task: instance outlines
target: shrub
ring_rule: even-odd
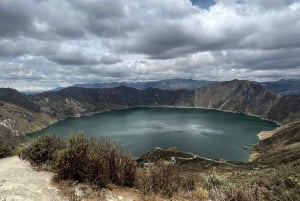
[[[39,137],[30,144],[19,150],[18,154],[21,159],[25,159],[29,161],[33,164],[39,165],[46,164],[51,164],[54,162],[55,158],[56,151],[61,149],[65,146],[64,143],[57,135],[53,134],[48,134],[50,135],[44,135]]]
[[[129,154],[125,152],[109,140],[101,140],[94,138],[89,139],[81,132],[77,133],[71,134],[66,141],[61,140],[57,135],[47,135],[41,136],[36,139],[30,144],[21,149],[19,153],[20,158],[28,160],[33,164],[40,165],[46,164],[55,172],[58,180],[76,180],[76,181],[92,183],[98,186],[105,187],[110,182],[119,185],[133,187],[136,177],[136,162]]]
[[[83,134],[78,134],[70,136],[67,141],[66,144],[65,148],[57,152],[56,155],[55,168],[57,173],[57,177],[60,179],[67,179],[74,180],[83,181],[86,179],[87,169],[87,154],[89,145],[88,140]]]
[[[123,153],[119,153],[118,157],[117,158],[117,166],[118,184],[120,185],[132,187],[134,185],[136,176],[136,163],[129,154]]]
[[[133,159],[129,154],[125,152],[109,140],[102,140],[100,143],[101,145],[97,147],[102,147],[103,157],[107,163],[108,167],[109,175],[110,180],[114,183],[118,185],[122,185],[131,187],[134,185],[136,172],[136,163]]]
[[[206,188],[210,190],[216,187],[221,188],[229,188],[230,186],[230,184],[226,177],[224,175],[215,173],[216,172],[211,172],[213,173],[209,174],[204,178],[205,180],[204,184]]]
[[[86,179],[88,180],[96,185],[103,187],[104,187],[109,183],[110,179],[110,172],[108,168],[109,166],[108,160],[102,156],[104,156],[107,154],[106,149],[100,141],[94,138],[93,137],[90,141],[88,154],[87,155],[87,161],[88,165],[87,174],[88,178]]]
[[[201,201],[205,201],[208,200],[209,196],[209,191],[201,187],[199,187],[195,190],[194,195],[197,199],[197,200]]]
[[[65,148],[57,152],[56,157],[55,170],[56,170],[58,179],[68,179],[89,182],[101,187],[105,187],[110,182],[119,185],[127,186],[131,187],[134,184],[136,172],[136,164],[131,156],[123,151],[113,143],[107,140],[101,140],[94,138],[88,139],[82,134],[71,135],[67,141]]]
[[[180,191],[189,191],[195,189],[196,185],[196,182],[194,178],[191,178],[192,175],[181,175],[174,165],[170,164],[167,164],[163,162],[160,162],[154,166],[149,167],[145,169],[140,169],[137,176],[136,187],[145,193],[159,193],[168,197],[172,197],[176,193]]]
[[[7,143],[4,139],[0,138],[0,158],[3,158],[11,155],[12,154],[12,150],[11,149],[7,144]]]

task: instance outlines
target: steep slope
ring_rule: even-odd
[[[7,136],[10,134],[17,136],[33,130],[41,129],[47,125],[52,121],[51,118],[44,114],[39,112],[39,106],[34,103],[27,95],[21,93],[16,90],[8,88],[0,89],[0,136]]]
[[[296,122],[289,123],[281,127],[280,127],[273,131],[271,136],[267,138],[262,140],[256,145],[252,148],[256,153],[257,151],[254,163],[259,163],[273,165],[279,165],[293,163],[291,164],[299,165],[300,155],[299,153],[300,149],[300,121],[294,121]]]
[[[37,105],[35,105],[27,95],[21,93],[14,89],[8,88],[0,88],[0,103],[2,106],[3,104],[3,102],[8,102],[26,109],[32,111],[38,111],[39,109]],[[2,104],[1,103],[2,101]]]
[[[57,92],[48,92],[32,96],[32,100],[45,112],[60,119],[63,119],[72,116],[77,116],[114,109],[118,109],[136,106],[154,105],[176,105],[193,106],[193,98],[194,92],[185,90],[169,91],[168,90],[152,89],[140,90],[123,86],[122,86],[110,89],[87,89],[75,87],[71,87]]]
[[[259,116],[265,118],[284,123],[294,119],[300,118],[300,96],[295,95],[293,96],[285,95],[285,96],[274,93],[260,85],[259,83],[250,81],[233,80],[228,82],[216,83],[200,88],[195,91],[195,106],[198,107],[210,108],[222,110],[225,110],[242,113]]]

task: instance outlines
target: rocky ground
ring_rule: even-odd
[[[58,193],[57,189],[51,185],[51,181],[53,174],[48,172],[42,171],[37,171],[33,170],[29,162],[20,160],[17,156],[7,157],[9,158],[0,159],[0,200],[11,201],[35,201],[33,200],[42,201],[55,201],[64,200]]]

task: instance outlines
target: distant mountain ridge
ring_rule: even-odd
[[[274,92],[282,94],[300,94],[300,79],[281,79],[283,80],[268,82],[262,82],[261,84],[265,87],[273,91]]]
[[[37,94],[26,95],[12,89],[0,89],[0,127],[4,127],[14,133],[19,135],[41,129],[56,121],[70,117],[78,117],[84,115],[89,115],[110,110],[141,106],[161,106],[198,107],[249,114],[276,121],[282,123],[286,123],[295,120],[300,119],[300,95],[281,95],[268,90],[259,83],[245,80],[232,80],[232,81],[212,83],[208,85],[192,90],[181,89],[179,90],[163,90],[155,88],[140,89],[132,88],[125,86],[120,86],[113,88],[92,88],[70,87],[57,91],[50,91]]]
[[[120,86],[125,86],[133,88],[140,89],[155,88],[165,90],[176,90],[181,89],[194,90],[201,87],[206,86],[210,84],[220,82],[218,81],[199,80],[187,79],[168,79],[166,80],[155,81],[135,82],[102,82],[84,83],[72,85],[71,87],[90,88],[114,88]],[[264,87],[276,93],[283,94],[300,94],[300,79],[282,79],[282,80],[266,82],[260,82]],[[23,93],[28,95],[32,95],[40,93],[43,93],[43,91],[23,91]],[[68,87],[58,87],[49,91],[59,91],[64,89]]]
[[[212,83],[217,83],[218,81],[197,80],[187,79],[168,79],[166,80],[155,81],[145,82],[138,82],[134,83],[126,82],[120,82],[100,83],[102,82],[94,83],[76,84],[72,87],[91,88],[112,88],[120,86],[125,86],[139,89],[156,88],[166,90],[176,90],[181,89],[194,90]],[[300,94],[300,79],[282,79],[282,80],[266,82],[260,82],[263,86],[272,91],[276,93],[285,94]],[[63,89],[59,88],[55,91]]]
[[[156,81],[142,82],[134,82],[136,83],[130,82],[118,82],[102,83],[100,82],[96,83],[76,84],[72,86],[74,87],[89,88],[112,88],[120,86],[125,86],[133,88],[140,89],[155,88],[165,90],[175,90],[182,89],[193,90],[200,87],[205,86],[213,82],[213,81],[200,80],[184,79],[169,79],[165,80]]]

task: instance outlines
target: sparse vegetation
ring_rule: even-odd
[[[13,152],[11,148],[4,139],[0,138],[0,158],[2,158],[12,155]]]
[[[51,170],[55,172],[58,180],[73,180],[75,181],[91,183],[104,188],[109,182],[119,185],[132,187],[134,184],[136,172],[136,163],[132,157],[110,141],[102,139],[90,138],[85,137],[83,133],[79,132],[80,133],[71,134],[68,139],[64,141],[55,135],[45,135],[38,138],[29,145],[20,150],[19,154],[20,158],[28,160],[33,164],[40,166],[47,165]]]
[[[65,147],[65,143],[56,135],[54,134],[50,134],[48,135],[40,136],[29,145],[26,146],[18,150],[18,154],[21,159],[25,159],[29,161],[30,161],[31,164],[38,165],[48,164],[49,165],[53,165],[55,161],[56,153],[59,150],[63,149]]]
[[[188,193],[186,192],[191,192],[195,191],[197,187],[197,183],[199,182],[199,177],[195,174],[190,173],[186,174],[180,172],[178,168],[173,164],[169,164],[161,161],[154,165],[146,168],[142,168],[138,170],[137,176],[136,187],[141,190],[145,194],[154,193],[158,193],[163,195],[167,197],[171,197],[181,192]]]
[[[77,181],[99,187],[106,187],[112,184],[123,186],[133,187],[143,193],[145,200],[171,200],[175,198],[178,200],[196,200],[205,201],[209,200],[214,201],[226,200],[237,201],[260,201],[279,200],[287,201],[300,200],[300,163],[298,159],[290,156],[297,156],[299,152],[299,143],[285,146],[284,150],[274,150],[259,156],[258,160],[250,163],[233,163],[208,160],[203,158],[191,157],[191,155],[177,150],[170,150],[157,149],[144,155],[141,161],[150,162],[150,165],[138,167],[135,160],[131,156],[109,140],[84,137],[84,133],[80,132],[71,135],[65,140],[60,139],[57,135],[48,135],[40,137],[35,140],[29,145],[25,146],[19,153],[21,158],[28,160],[33,164],[40,166],[48,166],[50,170],[56,173],[56,181]],[[278,158],[289,159],[284,162],[270,162]],[[176,158],[176,163],[169,159]],[[82,199],[78,197],[72,199]]]

